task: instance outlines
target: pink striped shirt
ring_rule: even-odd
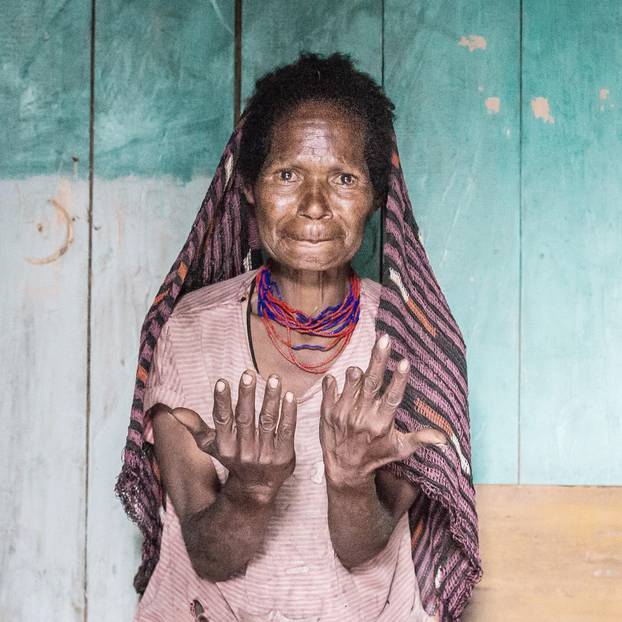
[[[263,550],[247,565],[245,575],[214,583],[198,577],[191,566],[173,504],[167,499],[160,559],[136,611],[135,622],[191,622],[197,619],[191,609],[195,600],[206,610],[201,620],[212,622],[426,622],[431,619],[422,608],[412,559],[407,513],[401,517],[386,547],[371,560],[349,571],[341,564],[332,547],[327,520],[327,499],[318,429],[321,397],[321,376],[304,395],[297,397],[298,413],[295,440],[296,461],[295,472],[281,486],[267,531]],[[229,379],[233,399],[237,400],[237,381],[245,369],[253,368],[244,315],[246,292],[256,272],[249,272],[229,280],[193,292],[183,297],[164,327],[156,347],[152,371],[144,398],[145,411],[159,401],[171,407],[187,407],[196,411],[213,427],[212,410],[213,383],[220,377]],[[349,344],[330,369],[341,390],[346,369],[350,364],[366,369],[375,337],[374,323],[379,301],[380,285],[365,278],[362,283],[360,320]],[[256,396],[258,413],[265,388],[265,380],[258,375]],[[229,471],[213,458],[220,482],[225,483]],[[152,430],[148,424],[147,437],[153,443]]]

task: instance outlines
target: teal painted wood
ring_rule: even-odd
[[[619,167],[622,160],[622,42],[621,38],[622,6],[617,0],[600,0],[588,3],[565,0],[524,1],[523,33],[523,202],[522,293],[521,483],[622,485],[620,383],[622,368],[622,185]]]
[[[97,176],[111,178],[128,175],[157,176],[170,175],[182,181],[188,181],[195,175],[211,175],[230,134],[233,116],[233,3],[226,0],[162,2],[112,0],[98,6],[96,42],[96,105],[95,128]],[[222,114],[225,101],[231,107],[227,114]]]
[[[467,342],[474,479],[479,483],[512,483],[517,481],[518,366],[519,196],[518,76],[519,24],[518,2],[512,0],[443,2],[430,1],[390,0],[385,1],[385,88],[396,104],[398,144],[413,207],[430,260]]]
[[[0,56],[2,60],[0,75],[0,117],[2,121],[0,132],[0,179],[47,174],[73,175],[74,167],[82,179],[88,177],[88,148],[90,3],[77,1],[43,0],[37,2],[3,2],[3,16],[0,22]]]
[[[351,55],[359,69],[368,73],[381,84],[382,76],[382,2],[378,0],[364,0],[353,3],[344,3],[327,0],[293,3],[287,0],[245,0],[243,4],[242,95],[245,101],[252,93],[256,80],[269,71],[295,60],[301,51],[325,54],[340,52]],[[361,274],[375,280],[379,280],[379,259],[380,235],[379,214],[374,214],[367,223],[364,241],[353,262],[356,270]]]
[[[0,29],[1,76],[0,185],[1,227],[0,260],[3,272],[3,286],[0,388],[3,397],[0,409],[0,474],[0,620],[32,620],[48,617],[69,622],[82,622],[84,607],[86,400],[87,213],[88,137],[88,84],[90,15],[87,4],[77,1],[47,1],[5,4]]]
[[[153,3],[99,3],[97,19],[93,263],[93,329],[91,363],[92,378],[88,544],[88,594],[90,622],[115,622],[132,619],[137,599],[131,583],[139,561],[141,540],[137,528],[128,520],[112,491],[119,470],[132,399],[140,327],[147,309],[188,234],[225,143],[233,126],[233,3],[224,0],[211,2]]]

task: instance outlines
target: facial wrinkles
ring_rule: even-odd
[[[260,234],[266,250],[286,270],[323,271],[343,266],[347,280],[347,263],[360,243],[365,219],[371,207],[372,191],[364,158],[363,133],[362,124],[341,111],[325,105],[306,104],[275,125],[268,157],[262,168],[256,190],[258,199]],[[316,273],[315,290],[321,301],[333,297],[326,292],[334,291],[334,284],[325,283],[324,275]],[[355,181],[350,185],[340,180],[339,174],[352,174]],[[283,171],[291,171],[291,183],[281,177]],[[304,288],[298,276],[294,281]]]
[[[326,121],[317,119],[312,119],[304,121],[296,121],[286,124],[282,131],[286,135],[299,137],[299,141],[293,140],[288,151],[285,155],[286,159],[291,158],[293,162],[307,161],[314,164],[323,164],[342,165],[353,161],[354,157],[348,157],[348,153],[339,153],[340,147],[339,134],[347,134],[346,128],[340,123],[332,124]],[[342,142],[342,148],[352,149],[351,144]]]
[[[327,185],[332,174],[339,171],[357,174],[361,177],[360,170],[361,166],[352,152],[357,147],[356,142],[351,139],[351,125],[335,120],[328,121],[313,117],[309,119],[298,119],[289,121],[281,126],[273,144],[274,149],[280,156],[278,162],[272,163],[271,168],[280,166],[300,168],[299,174],[303,175],[306,192],[320,194],[310,199],[316,201],[327,202],[326,208],[329,219],[321,218],[321,207],[316,208],[317,219],[284,216],[285,230],[291,237],[315,242],[330,239],[347,239],[351,226],[341,223],[339,211],[334,209],[329,196],[334,189]],[[349,199],[341,198],[340,205],[347,205]],[[309,196],[303,196],[298,199],[304,202]]]

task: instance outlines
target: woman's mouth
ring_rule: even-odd
[[[296,242],[312,244],[320,244],[320,243],[333,241],[334,238],[312,238],[314,239],[307,238],[293,238],[293,237],[289,239],[291,239]]]
[[[287,232],[286,237],[295,242],[314,244],[319,244],[325,242],[330,242],[335,241],[341,238],[340,235],[323,232],[324,233],[311,233],[309,232],[303,233]]]

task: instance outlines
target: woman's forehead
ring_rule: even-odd
[[[360,117],[330,102],[309,101],[301,104],[275,123],[272,129],[271,146],[267,161],[271,161],[298,156],[308,158],[320,158],[335,157],[340,160],[344,159],[353,160],[358,164],[364,160],[364,128]]]

